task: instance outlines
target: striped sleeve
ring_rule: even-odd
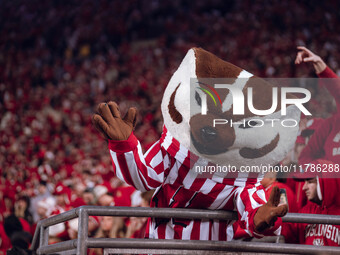
[[[281,218],[277,219],[274,226],[260,233],[255,232],[254,217],[259,207],[267,202],[264,190],[261,188],[262,186],[249,185],[249,187],[239,188],[236,195],[236,206],[238,213],[239,218],[238,223],[240,227],[244,232],[250,236],[255,236],[253,237],[259,238],[270,235],[280,235],[282,222]]]
[[[143,155],[140,143],[132,132],[128,140],[122,141],[117,141],[109,140],[109,148],[114,170],[117,177],[128,184],[133,186],[137,189],[143,191],[154,189],[161,185],[163,182],[164,176],[164,172],[167,168],[167,162],[169,162],[167,154],[162,151],[159,141],[157,142]]]

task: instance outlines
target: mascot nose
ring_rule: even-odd
[[[218,134],[216,130],[212,127],[208,126],[201,128],[201,134],[202,140],[206,142],[210,142],[216,139]]]

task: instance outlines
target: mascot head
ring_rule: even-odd
[[[162,102],[162,112],[166,128],[179,143],[198,156],[216,164],[230,164],[238,167],[245,165],[277,164],[284,158],[295,142],[298,130],[298,125],[282,125],[282,121],[290,119],[299,122],[300,110],[294,105],[289,105],[284,116],[282,112],[280,103],[273,107],[273,92],[277,93],[277,99],[281,100],[281,90],[276,87],[276,91],[271,84],[232,64],[224,61],[212,54],[200,48],[192,48],[188,52],[177,70],[173,75],[165,91]],[[228,89],[219,87],[211,78],[223,78],[223,83],[232,87]],[[264,111],[272,109],[267,115],[256,114],[256,110]],[[252,96],[252,108],[249,107],[248,97]],[[206,109],[202,115],[203,104]],[[236,102],[236,98],[243,100]],[[235,110],[240,113],[235,115]]]

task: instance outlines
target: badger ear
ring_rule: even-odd
[[[178,89],[181,84],[180,82],[178,85],[171,95],[170,100],[168,106],[169,113],[171,118],[175,123],[180,124],[183,120],[183,118],[181,114],[176,108],[175,104],[175,100],[176,94]]]
[[[239,75],[241,73],[242,69],[234,65],[219,58],[215,55],[201,48],[193,48],[195,53],[196,61],[196,74],[197,78],[234,78],[236,79]]]

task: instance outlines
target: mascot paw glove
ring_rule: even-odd
[[[262,231],[266,230],[274,225],[278,217],[283,217],[288,211],[288,206],[286,205],[282,205],[278,206],[280,201],[280,191],[278,187],[274,187],[271,192],[270,196],[267,203],[260,207],[257,211],[254,217],[254,223],[255,231],[259,233],[264,232]]]
[[[112,101],[108,103],[102,103],[98,105],[97,110],[98,114],[94,114],[92,118],[93,124],[96,128],[102,135],[106,139],[121,141],[122,140],[127,140],[135,127],[136,121],[137,112],[136,108],[129,108],[129,109],[124,118],[121,118],[120,112],[117,104]]]

